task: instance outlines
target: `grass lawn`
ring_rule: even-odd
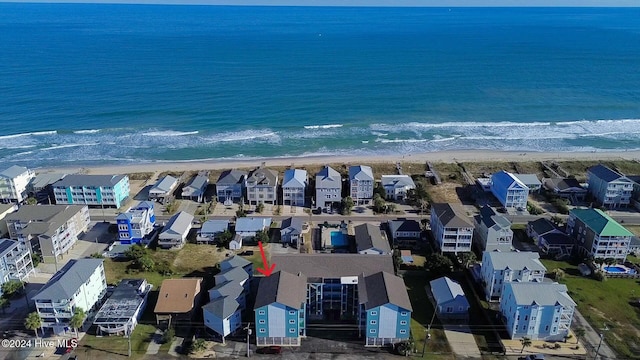
[[[601,282],[594,279],[580,276],[577,266],[563,262],[547,260],[542,260],[549,273],[558,268],[563,269],[567,275],[560,282],[567,285],[570,295],[578,305],[578,309],[594,328],[599,329],[604,328],[605,323],[610,330],[604,332],[606,342],[622,357],[632,359],[640,359],[640,345],[638,341],[640,337],[640,309],[630,305],[629,300],[640,297],[640,282],[636,279],[611,279]]]
[[[429,301],[425,290],[428,280],[427,275],[424,271],[406,272],[404,279],[413,308],[411,326],[412,335],[415,341],[415,347],[418,351],[417,356],[420,356],[425,345],[425,337],[427,328],[432,318],[434,311],[433,307]],[[424,359],[453,359],[454,357],[448,343],[441,325],[436,317],[433,321],[430,332],[432,337],[427,341],[426,347]]]
[[[120,336],[108,336],[98,337],[87,333],[83,338],[76,352],[81,358],[126,358],[128,351],[128,343],[127,338]],[[132,334],[131,341],[132,359],[140,359],[144,357],[149,343],[155,331],[155,326],[146,324],[138,324]]]

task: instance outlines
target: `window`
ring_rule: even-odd
[[[370,323],[372,325],[376,325],[377,323],[377,321],[375,320],[371,320]]]
[[[407,325],[407,321],[403,320],[399,323],[402,325]]]
[[[294,328],[290,328],[289,331],[289,333],[295,333],[296,331],[296,329]]]
[[[258,330],[260,331],[258,332],[262,333],[266,333],[266,329],[262,328]]]
[[[267,322],[263,319],[260,319],[259,322],[259,324],[264,324]]]
[[[407,316],[408,314],[408,312],[404,311],[402,311],[400,315],[403,316]]]
[[[401,331],[400,329],[400,334],[406,334],[406,330],[402,329]]]
[[[525,316],[524,320],[527,321],[528,321],[528,315],[525,315]]]
[[[259,310],[258,313],[260,315],[265,315],[265,310]]]
[[[370,333],[373,334],[375,334],[377,332],[376,329],[370,329]]]
[[[548,324],[545,328],[545,332],[549,330],[549,327]]]
[[[377,316],[377,311],[371,311],[370,314],[372,316]]]
[[[295,320],[294,319],[290,319],[289,322],[289,324],[295,324]]]

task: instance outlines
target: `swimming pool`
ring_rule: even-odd
[[[603,268],[605,272],[610,273],[631,274],[635,274],[635,270],[629,268],[625,266],[620,265],[616,265],[614,266],[606,266]]]
[[[330,233],[331,237],[331,245],[334,247],[341,247],[346,246],[348,245],[347,236],[340,231],[333,231]]]

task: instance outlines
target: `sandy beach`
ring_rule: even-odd
[[[76,167],[57,167],[53,166],[35,169],[38,173],[53,172],[99,174],[122,174],[146,172],[213,170],[240,168],[254,168],[263,162],[268,166],[298,166],[336,163],[357,164],[393,163],[398,161],[415,163],[428,162],[443,162],[447,163],[458,162],[507,161],[587,160],[595,161],[602,160],[629,160],[640,159],[640,151],[582,152],[507,152],[484,150],[466,150],[462,151],[448,151],[402,155],[339,156],[287,157],[278,158],[223,160],[168,162],[125,163],[91,167],[80,166]]]

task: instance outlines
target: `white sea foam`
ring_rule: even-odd
[[[62,149],[69,148],[87,146],[94,146],[101,145],[98,143],[78,143],[76,144],[67,144],[59,145],[53,144],[52,146],[40,149],[38,150],[41,151],[46,151]]]
[[[164,130],[160,131],[151,131],[143,133],[141,134],[145,136],[158,137],[171,137],[180,136],[195,135],[199,133],[199,131],[194,131],[186,132],[170,130]]]
[[[73,131],[73,133],[78,134],[94,134],[100,132],[100,129],[90,129],[86,130],[81,130]]]
[[[304,126],[305,129],[325,129],[338,128],[343,127],[343,124],[329,124],[325,125],[314,125]]]
[[[42,131],[38,132],[32,132],[16,134],[0,136],[0,140],[10,139],[15,138],[30,136],[54,135],[57,134],[57,131]]]
[[[218,141],[222,142],[241,141],[245,141],[257,139],[268,138],[279,139],[279,136],[275,132],[271,131],[261,131],[247,130],[245,131],[235,132],[231,133],[221,134],[217,137],[211,140],[214,142]]]

